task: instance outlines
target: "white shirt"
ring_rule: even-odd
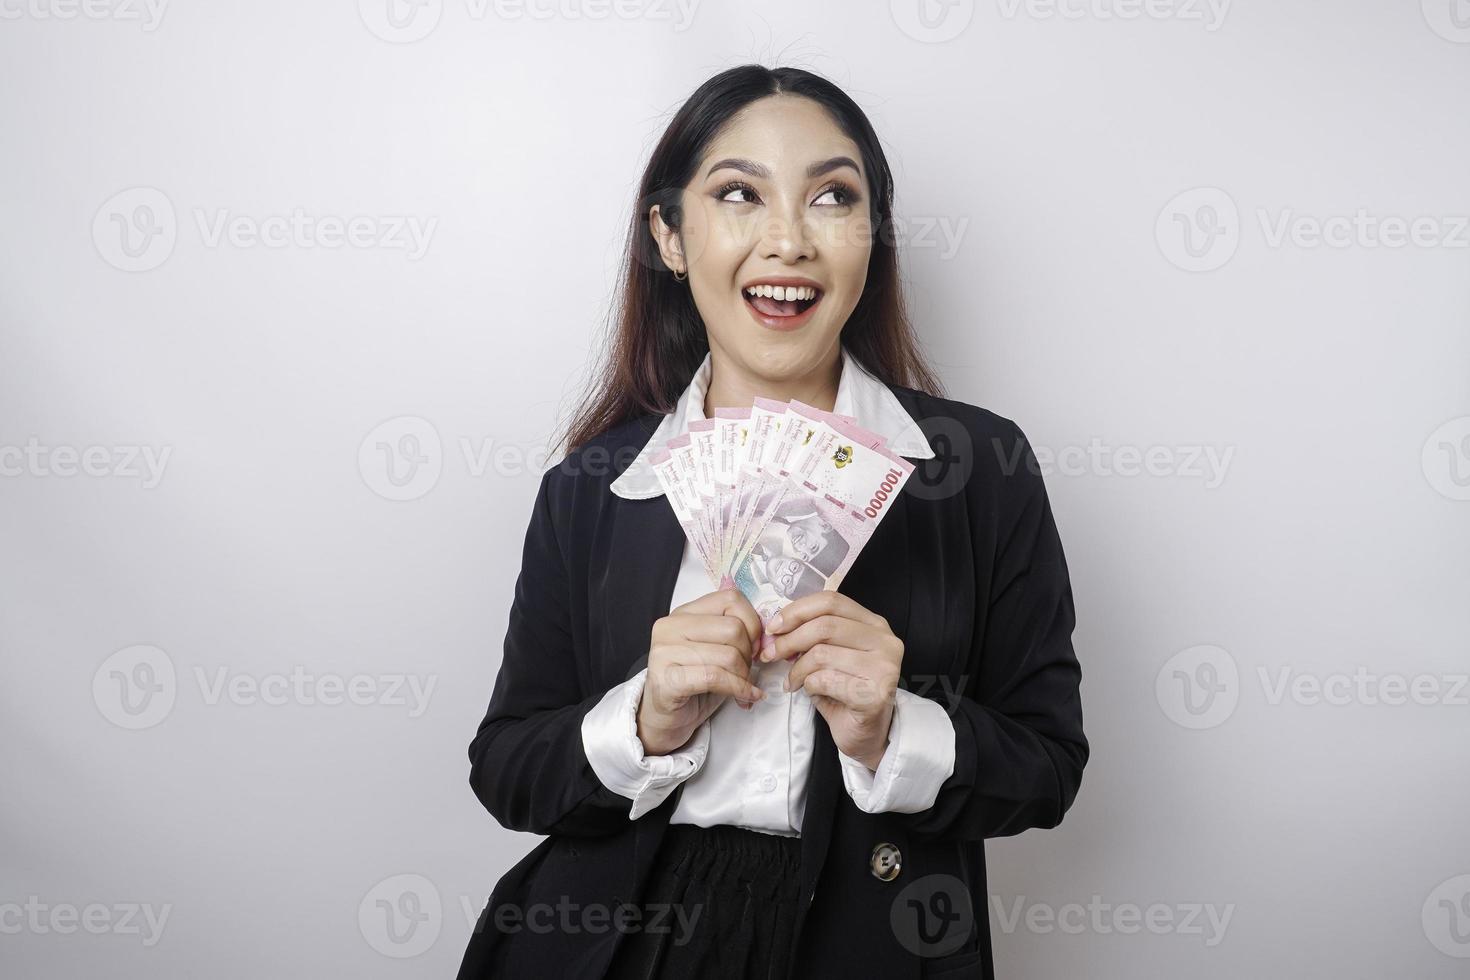
[[[636,733],[636,716],[647,674],[647,668],[610,690],[585,717],[580,731],[591,768],[605,787],[632,800],[629,815],[633,820],[661,804],[680,783],[687,783],[670,821],[701,826],[728,825],[785,836],[800,836],[814,741],[815,706],[805,691],[784,692],[782,685],[792,666],[792,661],[756,662],[750,679],[767,694],[747,712],[729,699],[700,725],[683,748],[664,756],[647,756]],[[845,789],[856,806],[867,812],[920,812],[932,806],[943,783],[952,775],[955,761],[955,731],[947,712],[937,701],[897,689],[888,746],[876,772],[838,750]],[[925,460],[935,455],[921,429],[885,385],[844,349],[834,411],[885,437],[895,454]],[[610,488],[627,499],[645,499],[663,494],[647,458],[695,420],[704,418],[704,402],[712,368],[708,354],[688,387],[637,458]],[[687,541],[669,609],[671,610],[713,590],[698,555]]]

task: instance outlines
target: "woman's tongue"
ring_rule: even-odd
[[[749,302],[760,312],[765,315],[787,317],[796,315],[800,312],[802,305],[798,300],[777,300],[773,298],[764,296],[749,297]]]

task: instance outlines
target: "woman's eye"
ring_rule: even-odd
[[[824,190],[817,200],[817,203],[821,203],[823,199],[834,195],[836,199],[830,202],[832,205],[841,206],[845,206],[851,204],[855,195],[847,188],[841,185],[837,185]]]
[[[716,193],[717,200],[726,203],[752,204],[759,203],[759,197],[754,188],[742,182],[733,182],[720,188]],[[824,190],[813,203],[819,206],[829,206],[844,207],[853,204],[857,195],[848,187],[838,184]]]
[[[746,194],[752,199],[757,198],[754,189],[748,185],[740,183],[732,183],[724,186],[716,193],[719,200],[731,203],[755,203],[754,200],[748,200],[730,199],[731,194]]]

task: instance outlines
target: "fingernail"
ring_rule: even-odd
[[[760,656],[761,660],[767,662],[773,659],[776,655],[776,644],[775,637],[767,633],[762,635]]]
[[[782,623],[782,615],[778,612],[770,621],[768,628],[772,631],[779,631]]]

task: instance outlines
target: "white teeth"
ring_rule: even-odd
[[[787,287],[764,285],[757,285],[745,288],[746,294],[753,296],[763,296],[785,301],[798,300],[810,300],[816,298],[817,290],[811,287]]]

